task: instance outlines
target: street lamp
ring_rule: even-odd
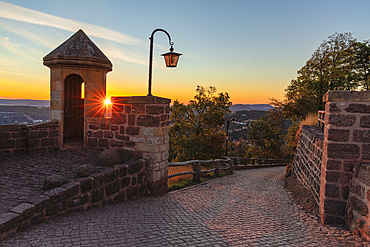
[[[226,139],[226,154],[225,156],[229,155],[228,154],[228,145],[229,133],[229,129],[230,121],[234,123],[236,120],[234,117],[229,117],[227,120],[227,126],[226,130],[227,134]]]
[[[176,67],[178,62],[179,58],[182,54],[173,52],[174,50],[173,46],[174,44],[175,43],[171,42],[171,38],[168,32],[162,29],[155,29],[152,33],[150,38],[150,47],[149,66],[149,74],[148,91],[148,95],[146,96],[152,96],[151,92],[152,80],[152,71],[153,51],[153,47],[154,35],[157,31],[161,31],[165,33],[168,37],[169,38],[170,52],[160,55],[165,57],[164,58],[167,67],[173,68]]]

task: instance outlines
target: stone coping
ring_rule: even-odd
[[[328,91],[323,97],[323,102],[334,101],[339,101],[358,102],[370,102],[370,91]]]
[[[29,128],[32,129],[54,127],[58,127],[60,126],[60,122],[58,121],[54,121],[50,122],[43,123],[29,124],[22,124],[16,125],[18,124],[8,125],[0,125],[0,132],[13,131],[15,131]]]
[[[27,200],[23,203],[16,206],[11,209],[6,213],[0,214],[0,241],[17,232],[29,226],[35,225],[48,218],[63,214],[69,211],[80,211],[85,210],[93,206],[98,206],[110,203],[116,203],[128,200],[147,193],[145,178],[146,161],[141,159],[127,164],[121,164],[114,167],[100,167],[98,172],[63,185],[43,192],[42,194]]]
[[[123,97],[115,96],[111,98],[112,103],[131,104],[169,104],[171,103],[171,99],[164,98],[156,96],[139,96]]]

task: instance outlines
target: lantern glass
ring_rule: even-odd
[[[173,52],[169,52],[161,55],[164,56],[165,61],[166,65],[166,67],[172,67],[172,68],[177,66],[177,65],[179,58],[182,54],[177,53]]]

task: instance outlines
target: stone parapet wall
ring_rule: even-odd
[[[10,235],[28,226],[32,226],[44,220],[57,215],[63,214],[69,211],[78,211],[85,210],[92,206],[99,206],[103,204],[121,202],[147,193],[147,189],[145,181],[145,176],[146,162],[144,159],[128,164],[124,164],[118,165],[114,168],[103,168],[97,173],[92,174],[87,177],[81,178],[74,182],[71,182],[59,187],[46,191],[40,195],[30,199],[23,203],[11,209],[8,213],[4,213],[0,215],[0,241]]]
[[[169,146],[169,114],[170,110],[169,105],[171,100],[153,96],[134,97],[112,97],[112,114],[111,118],[87,118],[87,136],[85,141],[88,147],[109,149],[110,148],[122,148],[133,151],[148,161],[148,167],[146,175],[148,189],[153,195],[166,193],[167,191]]]
[[[296,149],[293,163],[292,170],[304,186],[311,191],[318,204],[319,204],[320,190],[321,165],[321,161],[323,146],[323,134],[322,130],[317,127],[313,126],[304,125],[301,130],[300,135],[299,141]]]
[[[8,158],[14,156],[28,154],[36,154],[50,152],[59,149],[60,126],[59,122],[48,122],[50,123],[45,123],[30,125],[0,125],[0,159]]]
[[[361,170],[366,169],[366,165],[370,160],[370,141],[370,92],[337,92],[333,91],[326,94],[324,98],[326,104],[325,108],[324,151],[322,159],[323,163],[321,181],[320,210],[321,218],[323,223],[347,223],[350,229],[354,230],[350,219],[352,213],[357,221],[358,216],[368,217],[368,201],[365,197],[366,187],[359,184],[359,177],[361,177]]]

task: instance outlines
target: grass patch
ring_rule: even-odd
[[[182,179],[184,180],[180,180],[177,182],[173,182],[170,184],[169,182],[168,191],[172,191],[188,187],[198,184],[195,181],[194,183],[192,179]],[[231,171],[226,171],[228,172],[220,172],[220,174],[219,176],[215,176],[212,171],[212,174],[203,174],[201,177],[201,182],[204,182],[210,180],[214,178],[221,177],[229,175],[233,174],[232,173]],[[191,175],[190,175],[188,176],[193,176]]]

